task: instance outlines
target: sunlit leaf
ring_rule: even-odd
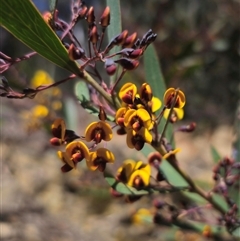
[[[221,195],[214,193],[212,196],[212,198],[216,204],[217,203],[220,207],[221,205],[221,207],[226,213],[228,210],[228,205],[225,200]]]
[[[67,51],[55,33],[43,19],[41,15],[34,5],[31,0],[15,0],[7,1],[1,0],[0,6],[0,25],[2,26],[17,38],[30,48],[38,53],[45,58],[57,65],[73,73],[78,74],[80,73],[77,64],[69,59]]]
[[[162,160],[162,162],[159,167],[159,169],[169,183],[175,187],[179,187],[181,188],[188,187],[188,185],[184,178],[175,170],[167,160]],[[156,151],[154,148],[149,145],[145,145],[143,149],[141,151],[144,155],[147,158],[150,153]]]
[[[155,49],[153,44],[150,44],[144,54],[144,68],[145,72],[146,82],[149,83],[152,89],[153,93],[153,95],[157,97],[162,101],[166,88],[165,82],[161,69],[159,60]],[[167,128],[167,130],[165,134],[167,139],[170,141],[172,137],[173,131],[171,124],[169,124]],[[167,122],[163,118],[158,128],[159,133],[161,133],[163,129],[164,124]]]

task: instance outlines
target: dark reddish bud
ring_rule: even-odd
[[[75,60],[81,59],[84,55],[85,57],[85,53],[83,49],[79,47],[76,47],[72,44],[71,44],[68,49],[69,58],[74,61]]]
[[[101,121],[105,121],[107,118],[106,114],[102,106],[99,106],[99,112],[98,116]]]
[[[214,173],[213,176],[213,180],[217,181],[219,179],[219,175],[216,173]]]
[[[137,49],[133,51],[129,54],[129,56],[127,57],[134,59],[140,57],[142,55],[143,51],[142,49]]]
[[[160,162],[161,164],[162,158],[162,157],[160,153],[158,152],[153,152],[149,154],[148,157],[148,163],[158,169],[159,167]]]
[[[109,6],[107,6],[104,11],[100,19],[100,20],[99,24],[104,28],[106,28],[110,23],[110,10]]]
[[[108,53],[114,46],[118,45],[122,45],[125,41],[126,38],[128,34],[128,32],[129,31],[125,30],[124,31],[112,39],[106,48],[105,53]]]
[[[61,170],[63,173],[71,171],[73,168],[67,164],[65,164],[65,165],[61,167]]]
[[[124,127],[122,127],[118,129],[117,132],[118,135],[122,135],[126,134],[126,131]]]
[[[145,141],[143,140],[139,140],[134,143],[134,148],[139,151],[143,148]]]
[[[117,45],[122,45],[125,41],[127,37],[128,33],[127,29],[126,31],[125,29],[122,33],[117,36],[114,40],[114,44]]]
[[[137,58],[142,55],[143,51],[142,49],[136,49],[136,50],[132,48],[126,48],[122,49],[119,53],[118,51],[118,54],[121,54],[129,58],[133,59]]]
[[[157,35],[158,34],[154,34],[151,29],[147,31],[147,32],[143,37],[140,42],[140,48],[144,47],[148,45],[154,41],[156,39]]]
[[[98,40],[98,38],[97,27],[95,26],[94,25],[90,32],[89,36],[89,40],[94,44],[96,44]]]
[[[158,172],[156,178],[156,180],[160,182],[165,180],[165,178],[163,174],[159,171]]]
[[[95,21],[94,8],[91,6],[88,11],[86,15],[86,19],[89,24],[89,25],[93,25]]]
[[[220,166],[218,164],[214,166],[212,170],[214,173],[218,173],[220,169]]]
[[[129,203],[132,203],[140,199],[142,196],[138,196],[130,195],[125,197],[125,201]]]
[[[86,16],[87,12],[87,10],[88,10],[86,6],[84,6],[86,5],[82,6],[79,10],[77,14],[77,20],[82,19]]]
[[[117,63],[121,65],[124,69],[128,70],[132,70],[138,67],[139,63],[139,61],[137,60],[130,60],[126,58],[121,58],[117,60],[114,61]]]
[[[56,137],[54,137],[50,139],[50,141],[51,145],[56,146],[60,146],[62,144],[62,140]]]
[[[106,162],[102,162],[100,163],[99,164],[97,169],[101,172],[104,172],[106,168]]]
[[[178,131],[185,132],[193,132],[194,131],[196,127],[196,123],[194,122],[193,122],[188,125],[182,126],[178,128]]]
[[[137,36],[137,33],[135,32],[126,38],[124,44],[123,42],[123,47],[126,48],[131,48],[134,44],[136,40]]]
[[[106,71],[108,74],[109,75],[113,75],[116,71],[117,67],[115,63],[112,59],[106,59],[105,63],[105,67]]]
[[[154,199],[153,204],[157,209],[161,209],[166,205],[165,201]]]

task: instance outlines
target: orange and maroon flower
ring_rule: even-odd
[[[132,149],[141,150],[146,142],[150,144],[151,144],[152,140],[152,136],[150,132],[145,128],[143,127],[137,132],[132,129],[127,130],[127,143],[128,147]]]
[[[52,145],[59,146],[59,145],[69,143],[74,140],[80,138],[78,135],[76,135],[74,131],[66,129],[66,125],[63,119],[61,118],[57,118],[54,122],[51,127],[52,133],[54,137],[52,138],[51,138],[50,142]]]
[[[145,164],[141,161],[134,162],[136,161],[129,159],[125,161],[124,161],[123,165],[117,170],[117,179],[120,181],[125,183],[130,186],[137,188],[142,188],[148,186],[150,182],[151,169],[149,164]]]
[[[137,110],[133,109],[131,109],[127,111],[124,117],[124,123],[125,127],[130,128],[137,132],[143,127],[147,129],[148,130],[152,129],[153,125],[153,123],[149,114],[145,109],[141,108]]]
[[[121,100],[125,103],[129,104],[133,104],[135,99],[135,97],[137,93],[137,89],[136,85],[135,85],[132,83],[127,83],[123,85],[119,92],[119,96]]]
[[[97,170],[97,169],[102,172],[105,170],[107,162],[108,163],[113,163],[115,159],[114,155],[112,152],[105,148],[99,148],[94,152],[90,152],[89,158],[88,158],[86,163],[87,163],[88,168],[93,171]]]
[[[102,140],[106,141],[110,141],[112,138],[112,131],[111,127],[107,122],[103,121],[98,121],[100,122],[93,122],[86,128],[85,135],[85,140],[89,142],[90,141],[95,141],[96,143],[97,144],[101,142]]]
[[[67,172],[73,169],[74,168],[76,168],[77,163],[82,161],[85,157],[86,161],[89,157],[89,150],[88,148],[83,142],[79,141],[73,141],[66,146],[66,152],[58,151],[58,154],[59,158],[63,161],[64,165],[61,169],[63,172]]]
[[[180,90],[178,90],[174,88],[171,88],[167,89],[164,95],[163,100],[164,98],[164,103],[166,107],[166,108],[170,109],[172,105],[176,95],[177,93],[177,97],[175,101],[174,107],[177,108],[183,108],[183,105],[184,107],[186,101],[184,93]]]

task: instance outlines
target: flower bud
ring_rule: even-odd
[[[109,75],[113,75],[116,71],[117,68],[115,62],[111,59],[106,59],[105,63],[105,67],[106,71],[108,74]]]
[[[99,24],[104,28],[106,28],[110,23],[110,10],[109,6],[107,6],[104,11],[100,19],[100,20]]]
[[[123,44],[123,48],[131,48],[134,44],[136,40],[137,36],[137,33],[135,32],[126,38],[124,43]]]
[[[89,25],[95,24],[94,23],[95,21],[94,8],[91,6],[88,11],[86,15],[86,19]]]
[[[137,49],[133,51],[129,54],[129,56],[128,57],[132,59],[138,58],[139,57],[143,54],[143,50],[141,49]]]
[[[110,42],[106,48],[105,53],[107,53],[116,45],[122,45],[125,41],[126,38],[128,34],[128,32],[129,31],[125,30],[123,32],[113,38]]]
[[[146,103],[152,100],[153,94],[152,95],[152,90],[149,84],[147,83],[143,83],[141,87],[139,92],[141,100],[142,100]]]
[[[156,179],[159,183],[160,182],[165,180],[165,178],[163,174],[163,172],[162,174],[159,170],[156,177]]]
[[[188,125],[182,126],[178,128],[178,131],[185,132],[193,132],[194,131],[196,127],[196,123],[194,122],[193,122]]]
[[[115,63],[117,63],[121,65],[124,69],[128,70],[132,70],[138,67],[139,63],[139,61],[137,60],[130,60],[126,58],[121,58],[117,60],[115,60]]]
[[[106,113],[105,112],[102,106],[99,106],[99,115],[98,113],[99,120],[104,121],[107,119]]]
[[[86,6],[85,5],[80,8],[79,9],[77,15],[77,20],[82,19],[86,16],[87,10],[88,10]]]
[[[85,53],[83,49],[79,47],[76,47],[72,44],[71,44],[68,49],[69,58],[74,61],[80,59],[84,56],[85,56]]]
[[[157,169],[159,168],[159,164],[161,163],[162,159],[162,157],[160,153],[158,152],[153,152],[149,154],[148,157],[148,163],[153,166]]]
[[[118,136],[119,135],[123,135],[126,134],[126,131],[124,127],[120,127],[117,131]],[[124,119],[123,120],[124,122]]]
[[[154,199],[153,202],[153,206],[157,208],[157,209],[161,209],[166,205],[165,201],[160,200],[156,199]]]
[[[96,44],[98,40],[98,38],[97,27],[95,26],[94,25],[90,32],[89,36],[89,40],[94,44]]]
[[[60,146],[62,144],[62,140],[56,137],[54,137],[50,139],[50,141],[51,145],[56,146]]]

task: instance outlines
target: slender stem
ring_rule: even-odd
[[[194,183],[194,182],[191,177],[182,170],[177,163],[177,161],[174,155],[171,155],[168,160],[169,162],[180,175],[184,178],[191,188],[191,191],[197,193],[211,204],[216,209],[222,214],[224,215],[225,214],[225,210],[217,203],[212,198],[212,196],[207,193]]]

